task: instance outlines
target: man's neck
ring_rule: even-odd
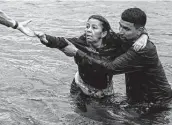
[[[124,41],[123,39],[122,50],[125,52],[134,44],[137,39],[129,39],[131,40],[126,40]]]
[[[133,45],[137,40],[140,36],[137,37],[132,39],[127,39],[129,40],[125,39],[127,40],[122,40],[124,44]]]

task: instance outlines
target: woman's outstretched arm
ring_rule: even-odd
[[[41,43],[48,47],[52,48],[56,48],[60,50],[68,56],[71,57],[75,56],[78,49],[77,48],[74,44],[75,44],[75,41],[76,42],[80,39],[75,38],[71,38],[71,41],[73,41],[73,42],[69,42],[66,38],[62,37],[57,37],[45,34],[45,33],[37,31],[35,31],[35,35],[40,39]]]

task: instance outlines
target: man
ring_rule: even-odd
[[[97,60],[80,51],[79,50],[76,56],[88,59],[85,60],[91,63],[95,63],[99,64],[103,67],[106,68],[108,73],[118,74],[125,73],[126,88],[126,92],[129,102],[133,104],[138,103],[145,103],[149,105],[154,105],[163,106],[169,102],[172,98],[172,90],[170,85],[167,80],[163,67],[159,59],[155,45],[149,40],[148,39],[147,44],[145,48],[139,51],[134,51],[133,46],[132,46],[137,38],[141,35],[140,34],[144,28],[146,23],[146,19],[147,19],[146,15],[143,11],[138,8],[129,8],[122,13],[120,23],[119,21],[120,29],[119,33],[121,38],[125,41],[122,46],[123,49],[125,53],[118,57],[114,60],[110,62],[99,60]]]
[[[33,31],[27,27],[26,27],[29,22],[30,24],[31,20],[26,21],[22,22],[18,22],[12,19],[8,16],[2,11],[0,9],[0,24],[4,25],[8,27],[12,27],[13,29],[17,29],[26,35],[32,37],[36,36],[35,35]]]

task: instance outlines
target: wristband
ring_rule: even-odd
[[[18,28],[18,23],[19,22],[15,21],[16,23],[14,27],[11,28],[16,29]]]

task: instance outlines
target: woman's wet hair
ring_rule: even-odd
[[[113,30],[112,30],[110,25],[108,21],[107,22],[107,18],[106,20],[103,16],[99,15],[91,15],[88,19],[88,20],[93,19],[99,20],[101,23],[102,21],[103,31],[107,31],[107,35],[103,38],[103,44],[107,44],[109,40],[110,42],[111,40],[113,32],[114,34]]]
[[[103,30],[104,31],[110,32],[111,28],[111,27],[108,21],[107,22],[107,18],[106,20],[103,16],[99,15],[91,15],[88,19],[88,20],[93,19],[100,20],[98,21],[102,22]]]
[[[122,13],[121,18],[122,20],[132,23],[134,23],[134,25],[140,27],[144,27],[146,23],[147,18],[145,12],[138,8],[131,8],[127,9]]]

